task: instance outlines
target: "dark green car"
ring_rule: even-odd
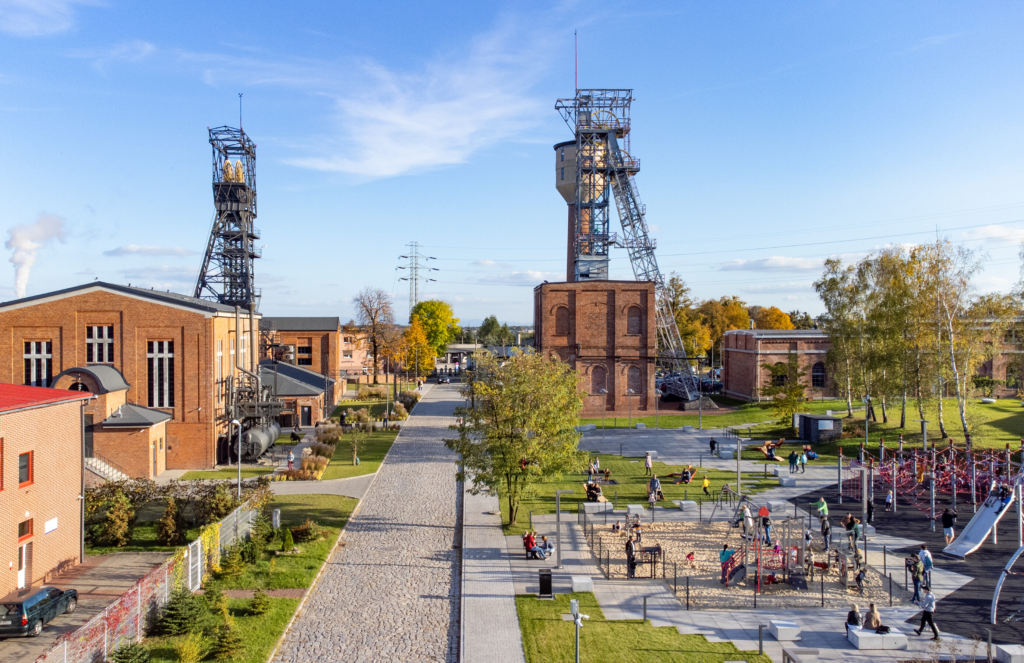
[[[23,636],[37,636],[41,633],[43,626],[61,614],[74,612],[77,607],[77,591],[73,589],[65,590],[50,586],[44,586],[37,589],[23,590],[11,594],[0,600],[0,638]]]

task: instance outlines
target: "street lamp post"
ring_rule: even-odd
[[[561,557],[560,536],[561,532],[560,521],[560,498],[561,494],[570,494],[575,491],[569,489],[565,490],[555,490],[556,498],[556,569],[562,568],[561,561]]]
[[[603,388],[599,390],[599,394],[603,396],[602,409],[602,447],[605,441],[605,418],[607,403],[607,389]]]
[[[237,426],[237,453],[238,475],[237,496],[240,501],[241,497],[241,454],[242,426],[240,421],[234,418],[230,423],[233,425]]]
[[[636,393],[631,389],[627,389],[626,393],[627,395],[629,417],[628,420],[628,428],[632,429],[631,415],[632,405],[632,400],[630,397]],[[629,434],[632,436],[632,433]]]

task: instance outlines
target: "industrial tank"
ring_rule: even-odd
[[[281,428],[278,423],[273,422],[267,426],[259,428],[251,428],[243,431],[242,438],[242,448],[244,457],[250,459],[256,459],[269,449],[277,440],[281,432]]]

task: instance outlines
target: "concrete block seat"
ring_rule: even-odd
[[[601,513],[608,511],[613,511],[613,502],[604,501],[602,502],[584,502],[583,505],[584,512],[588,514]]]
[[[583,592],[594,592],[594,588],[593,579],[588,576],[571,576],[572,588],[572,593]]]
[[[769,620],[769,630],[772,636],[779,641],[793,641],[800,640],[800,635],[801,629],[797,623],[789,620]]]
[[[793,477],[783,476],[779,476],[779,485],[782,487],[795,487],[797,484],[797,480]]]
[[[643,516],[644,512],[644,506],[640,505],[627,505],[626,513],[627,517],[631,517],[635,515],[639,515]]]
[[[776,515],[785,515],[794,508],[792,503],[782,500],[768,500],[767,505],[769,512]]]
[[[857,649],[900,650],[906,650],[908,646],[907,636],[900,632],[893,630],[889,633],[885,634],[878,634],[873,631],[860,629],[850,628],[847,637],[849,642]]]
[[[993,645],[996,660],[1002,663],[1024,663],[1024,645]]]
[[[671,500],[678,506],[681,511],[687,511],[698,510],[698,503],[693,500]]]

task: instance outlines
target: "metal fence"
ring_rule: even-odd
[[[193,592],[201,588],[203,578],[218,559],[204,551],[202,539],[188,543],[183,554],[174,556],[142,578],[130,589],[77,630],[60,636],[52,648],[36,659],[36,663],[95,663],[105,660],[121,644],[127,641],[138,641],[158,621],[171,594],[178,585],[183,585]],[[249,535],[258,512],[243,504],[220,522],[218,551],[223,552],[227,547]]]

